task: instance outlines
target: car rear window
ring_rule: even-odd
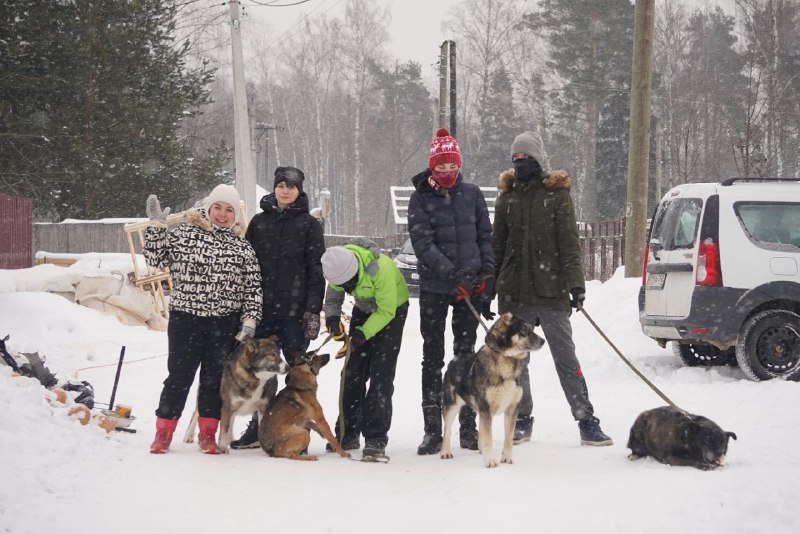
[[[752,240],[761,244],[791,245],[800,248],[800,203],[754,202],[739,202],[734,204],[734,209],[740,222]]]
[[[670,250],[686,248],[692,248],[695,243],[702,207],[702,200],[697,198],[678,198],[663,201],[657,211],[652,223],[651,242],[656,239],[664,250]]]

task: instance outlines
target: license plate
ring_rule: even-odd
[[[419,278],[419,274],[417,273],[411,273],[411,279],[414,280],[418,280]]]
[[[663,289],[666,277],[666,273],[653,273],[648,275],[647,279],[646,288],[649,289]]]

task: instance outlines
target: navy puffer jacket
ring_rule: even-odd
[[[477,280],[483,274],[494,274],[494,256],[492,242],[492,228],[485,199],[478,186],[464,181],[461,173],[453,188],[436,190],[429,184],[430,170],[426,170],[411,178],[415,189],[410,198],[408,210],[408,224],[411,241],[418,260],[418,266],[420,290],[438,293],[452,293],[455,288],[449,277],[456,271],[461,271]]]

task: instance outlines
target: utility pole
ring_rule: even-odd
[[[449,130],[453,137],[457,137],[456,126],[456,118],[457,89],[456,82],[456,43],[452,40],[447,40],[448,48],[449,85],[450,83],[449,98],[450,125]]]
[[[264,149],[263,166],[257,174],[257,176],[259,183],[265,190],[269,191],[271,188],[269,182],[270,171],[268,162],[269,132],[271,130],[281,130],[284,128],[263,122],[257,122],[255,126],[256,134],[256,141],[259,153],[260,151],[260,141],[264,138]]]
[[[229,0],[231,20],[231,39],[232,51],[234,99],[235,167],[235,184],[241,198],[245,203],[246,215],[248,222],[256,212],[255,171],[251,151],[251,144],[249,120],[246,92],[239,11],[239,0]]]
[[[626,277],[641,277],[646,237],[650,125],[654,22],[655,0],[636,0],[635,5],[632,80],[630,114],[628,165],[625,243],[624,260]]]
[[[444,128],[448,127],[447,115],[448,113],[448,80],[447,76],[448,64],[448,59],[449,55],[447,51],[447,45],[448,41],[444,41],[440,47],[439,72],[439,88],[438,111],[436,123],[434,130],[434,136],[437,128]]]

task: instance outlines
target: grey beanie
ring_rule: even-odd
[[[358,272],[358,261],[354,252],[346,248],[339,246],[334,246],[327,249],[322,256],[321,260],[324,277],[330,282],[336,285],[341,285],[345,283],[355,276]]]
[[[516,136],[511,146],[511,155],[518,153],[523,153],[532,157],[541,164],[543,164],[544,152],[543,142],[541,137],[537,132],[527,131]]]

